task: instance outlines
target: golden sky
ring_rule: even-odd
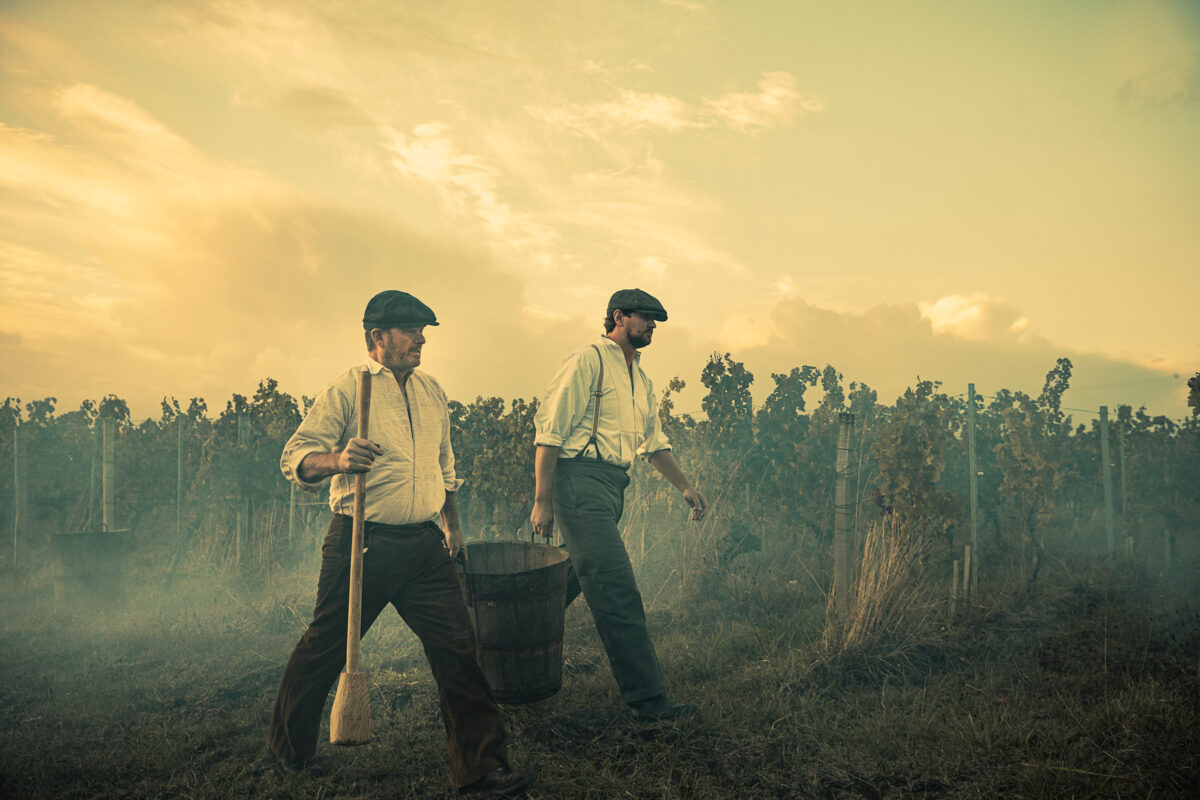
[[[949,391],[1037,390],[1059,355],[1076,363],[1068,407],[1129,403],[1180,418],[1186,413],[1186,378],[1200,368],[1200,5],[1192,0],[1007,0],[826,3],[683,0],[498,2],[10,1],[0,4],[0,397],[58,397],[60,412],[112,392],[129,400],[135,419],[157,414],[161,397],[205,397],[215,411],[268,376],[294,395],[311,394],[364,354],[360,322],[366,299],[385,287],[409,290],[434,308],[443,324],[430,332],[424,363],[454,398],[539,396],[561,356],[595,336],[610,292],[635,285],[656,294],[670,311],[643,363],[660,387],[674,374],[690,382],[679,409],[699,408],[698,374],[710,352],[729,351],[756,373],[759,400],[791,366],[832,364],[890,402],[918,377],[942,380]]]

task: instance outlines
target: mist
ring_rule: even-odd
[[[767,387],[731,354],[714,354],[697,375],[660,386],[661,420],[676,457],[711,502],[711,515],[692,523],[679,493],[643,463],[633,469],[621,525],[664,671],[677,695],[702,706],[697,718],[638,726],[624,713],[584,601],[568,608],[563,636],[562,688],[547,700],[504,706],[514,757],[538,769],[537,797],[879,797],[899,795],[1118,796],[1130,791],[1182,797],[1196,786],[1197,721],[1194,704],[1200,648],[1200,422],[1151,416],[1126,404],[1084,413],[1061,405],[1073,379],[1070,359],[1056,359],[1037,394],[997,389],[972,395],[917,381],[890,404],[830,366],[803,366],[771,375]],[[0,662],[8,679],[1,695],[0,789],[6,797],[83,796],[449,796],[435,686],[415,635],[388,609],[362,640],[362,670],[368,673],[375,739],[362,748],[319,746],[329,776],[278,780],[266,759],[265,731],[287,654],[309,622],[328,513],[325,497],[293,491],[278,472],[279,452],[309,404],[264,378],[254,394],[217,403],[164,401],[159,417],[137,421],[115,395],[60,413],[51,400],[4,404],[0,448],[10,456],[0,486],[0,515],[13,523],[0,586]],[[452,437],[463,487],[457,500],[468,542],[530,541],[533,399],[451,401]],[[675,409],[682,383],[701,395],[696,413]]]

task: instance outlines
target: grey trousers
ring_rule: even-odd
[[[648,634],[642,597],[637,587],[632,567],[617,525],[623,513],[624,491],[629,482],[628,475],[619,467],[589,459],[560,459],[557,464],[553,497],[554,515],[570,557],[571,568],[566,601],[568,605],[582,591],[590,609],[624,702],[629,703],[665,694],[667,689],[653,645]]]

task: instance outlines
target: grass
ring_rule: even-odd
[[[617,798],[1200,797],[1200,609],[1194,572],[1173,581],[1079,559],[1049,563],[1031,593],[1019,579],[984,581],[984,603],[960,609],[952,622],[923,589],[910,613],[895,614],[896,592],[924,582],[889,583],[884,607],[864,608],[854,638],[830,636],[824,595],[793,554],[765,553],[742,556],[729,568],[695,571],[686,586],[643,580],[652,631],[673,695],[702,704],[698,716],[676,723],[637,726],[624,712],[584,603],[568,610],[564,690],[540,704],[507,707],[513,762],[533,765],[540,777],[532,798]],[[370,675],[375,741],[362,748],[333,748],[323,732],[319,756],[332,770],[328,778],[279,781],[263,760],[265,732],[282,667],[309,614],[317,564],[312,559],[293,571],[276,573],[268,583],[180,576],[168,593],[157,580],[134,590],[120,613],[55,614],[44,576],[9,577],[0,589],[4,618],[0,632],[0,796],[87,798],[190,797],[440,798],[450,796],[435,690],[417,640],[388,612],[364,640],[363,669]]]

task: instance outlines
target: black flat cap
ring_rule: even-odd
[[[631,312],[635,311],[658,321],[667,321],[667,313],[659,300],[640,288],[618,290],[614,293],[608,303],[607,315],[611,315],[612,311],[618,309]]]
[[[432,326],[438,325],[435,314],[430,308],[415,297],[405,292],[396,290],[386,290],[375,295],[367,304],[363,319],[364,331],[376,328]]]

